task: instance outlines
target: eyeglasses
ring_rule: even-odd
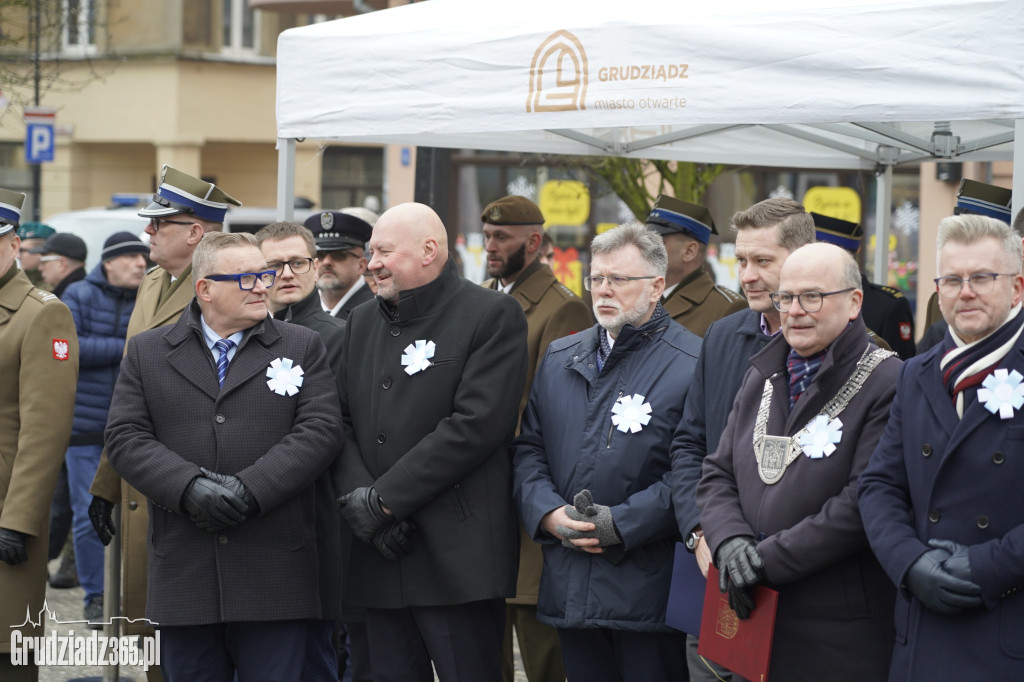
[[[48,256],[41,256],[39,260],[40,263],[51,262],[60,260],[63,257],[59,255],[52,255]]]
[[[778,311],[788,310],[791,306],[794,299],[797,299],[801,308],[808,313],[814,313],[819,311],[822,307],[825,298],[831,296],[854,291],[856,287],[852,287],[844,289],[830,292],[805,292],[798,295],[784,292],[774,292],[769,294],[773,304]]]
[[[158,232],[162,224],[186,225],[190,225],[194,224],[194,221],[181,221],[152,217],[154,218],[150,218],[150,225],[154,232]]]
[[[275,280],[276,274],[274,270],[267,270],[262,272],[256,273],[223,274],[219,275],[208,275],[202,278],[214,281],[236,281],[241,290],[253,290],[258,279],[265,287],[270,288],[273,284]]]
[[[981,295],[989,293],[993,290],[996,279],[1001,276],[1006,277],[1015,277],[1014,273],[1005,274],[1001,273],[975,273],[965,279],[958,276],[946,276],[935,278],[934,281],[940,294],[947,297],[959,296],[965,281],[973,293]]]
[[[321,259],[328,257],[335,261],[341,261],[350,256],[354,256],[349,249],[337,249],[335,250],[330,250],[326,251],[322,250],[317,250],[317,257]]]
[[[277,276],[283,275],[285,265],[289,268],[293,274],[303,274],[310,271],[314,258],[298,258],[285,261],[268,261],[267,265],[274,270]]]
[[[654,279],[658,276],[589,276],[584,278],[584,286],[586,290],[590,291],[601,286],[606,280],[612,289],[619,289],[626,285],[632,281],[641,280]]]

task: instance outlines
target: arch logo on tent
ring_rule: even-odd
[[[525,110],[530,113],[581,110],[585,109],[585,99],[588,82],[588,59],[582,44],[576,36],[566,30],[559,30],[547,37],[535,51],[530,69],[529,91]]]

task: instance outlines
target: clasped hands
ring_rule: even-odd
[[[609,507],[594,503],[591,492],[585,488],[574,496],[572,505],[557,508],[544,517],[541,524],[544,530],[560,540],[565,547],[574,550],[597,554],[603,553],[605,547],[622,544],[622,540],[617,530]]]
[[[399,521],[383,507],[380,498],[372,486],[357,488],[351,492],[337,499],[341,514],[355,536],[364,542],[371,544],[387,559],[395,561],[410,554],[414,548],[411,535],[417,526],[411,521]]]
[[[182,508],[197,527],[211,533],[216,533],[238,525],[250,517],[259,513],[259,506],[251,493],[236,476],[216,473],[201,467],[201,476],[195,478],[189,485],[182,497]]]
[[[981,587],[972,581],[967,547],[949,540],[932,539],[928,544],[933,548],[922,555],[910,566],[905,578],[906,587],[929,609],[938,613],[950,615],[982,605]]]

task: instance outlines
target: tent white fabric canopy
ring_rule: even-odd
[[[278,46],[279,211],[291,207],[295,138],[531,152],[608,155],[783,167],[889,170],[896,164],[939,158],[961,161],[1013,159],[1015,149],[1024,152],[1024,4],[1016,0],[803,0],[694,2],[682,0],[432,0],[282,32]],[[880,233],[884,230],[891,190],[882,175],[879,196]],[[1016,173],[1013,195],[1024,198],[1024,173]]]

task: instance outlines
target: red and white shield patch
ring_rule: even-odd
[[[911,340],[911,324],[908,322],[902,322],[899,326],[899,333],[902,340],[907,341]]]
[[[54,338],[52,342],[53,356],[56,360],[63,361],[67,360],[69,357],[69,345],[67,340],[63,339],[58,339]]]

